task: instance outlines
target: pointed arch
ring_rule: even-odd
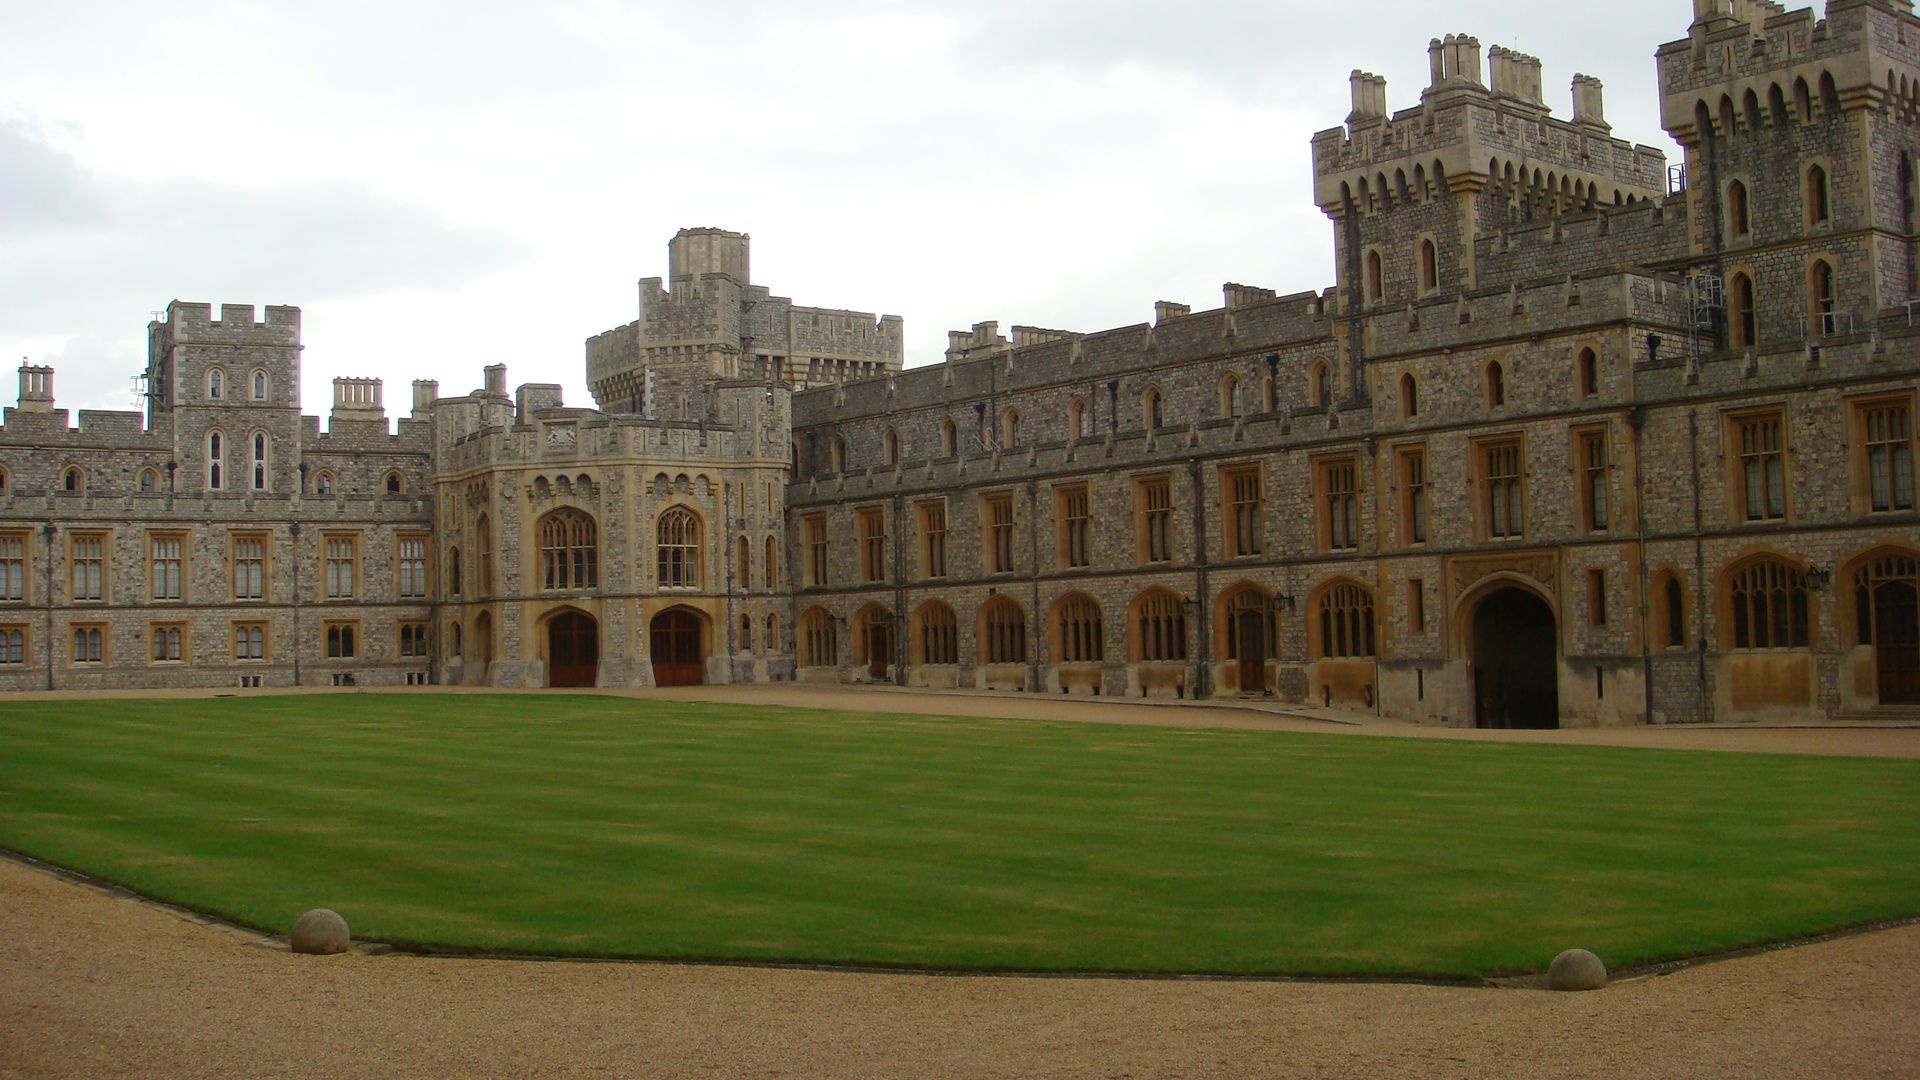
[[[1051,636],[1050,653],[1057,663],[1101,663],[1104,659],[1104,633],[1102,611],[1097,601],[1085,593],[1074,590],[1063,595],[1055,601],[1049,619]]]
[[[1183,662],[1188,658],[1187,621],[1181,597],[1165,587],[1152,587],[1137,594],[1129,605],[1129,660],[1136,663]]]
[[[829,611],[823,607],[816,606],[805,612],[796,627],[797,666],[804,668],[837,667],[839,663],[839,644],[835,620]]]
[[[704,578],[702,562],[704,523],[699,515],[685,505],[673,505],[662,511],[656,520],[656,581],[659,588],[690,590],[700,588]]]
[[[537,530],[540,543],[542,574],[542,588],[549,591],[589,589],[597,586],[598,551],[596,522],[589,514],[576,508],[560,508],[540,518]]]
[[[1028,654],[1026,613],[1018,602],[1003,594],[991,598],[979,611],[976,628],[979,655],[983,664],[993,665],[1026,663]]]
[[[957,619],[954,609],[938,599],[925,601],[915,612],[912,621],[913,661],[916,665],[955,665],[959,663]]]
[[[1336,577],[1321,584],[1309,598],[1308,611],[1312,624],[1309,635],[1309,655],[1313,659],[1375,658],[1377,653],[1374,599],[1372,589],[1351,577]]]

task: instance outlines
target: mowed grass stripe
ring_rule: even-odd
[[[1533,969],[1571,943],[1595,948],[1615,966],[1720,949],[1920,912],[1920,767],[1917,763],[1416,741],[823,713],[592,697],[369,695],[335,697],[10,704],[0,708],[0,842],[153,895],[275,930],[309,906],[336,906],[363,936],[457,948],[993,968],[1462,975]]]

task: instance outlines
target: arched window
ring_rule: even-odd
[[[1139,660],[1145,662],[1184,661],[1187,657],[1185,616],[1180,599],[1170,592],[1159,590],[1147,594],[1137,601],[1135,624],[1137,636],[1135,645]]]
[[[475,584],[477,593],[483,596],[492,594],[495,590],[494,581],[493,550],[491,536],[490,518],[483,513],[476,521],[475,530],[475,542],[477,550]]]
[[[384,488],[388,494],[400,494],[403,490],[403,478],[401,473],[397,471],[389,471],[384,478]]]
[[[1754,290],[1752,280],[1745,272],[1733,274],[1729,280],[1727,292],[1727,312],[1730,347],[1738,349],[1755,347],[1757,339],[1756,313],[1754,307]]]
[[[1218,397],[1219,413],[1221,418],[1231,419],[1243,416],[1243,405],[1240,380],[1234,374],[1228,374],[1220,381]]]
[[[315,482],[315,492],[320,495],[329,495],[333,493],[335,484],[334,475],[329,471],[324,470],[317,474]]]
[[[1807,221],[1809,225],[1820,225],[1828,222],[1830,217],[1829,187],[1827,173],[1821,165],[1813,164],[1808,167],[1805,180],[1805,197]]]
[[[1376,655],[1373,601],[1370,593],[1358,585],[1342,582],[1334,585],[1322,594],[1318,607],[1320,656],[1324,658],[1368,658]]]
[[[1017,603],[1001,595],[990,601],[983,610],[981,624],[981,653],[987,664],[1013,664],[1026,662],[1026,624],[1024,612]]]
[[[157,472],[150,468],[140,470],[137,480],[138,490],[143,493],[150,493],[155,491],[157,486]],[[0,474],[0,496],[5,494],[5,481],[4,474]]]
[[[207,485],[210,490],[220,490],[223,486],[223,457],[224,447],[221,432],[213,431],[207,435]]]
[[[1488,406],[1495,408],[1504,406],[1506,399],[1506,390],[1503,365],[1498,361],[1489,362],[1486,371],[1486,397]]]
[[[1369,251],[1366,256],[1366,298],[1368,302],[1378,302],[1382,300],[1384,291],[1383,286],[1384,279],[1382,258],[1378,251]]]
[[[1073,594],[1061,600],[1056,609],[1056,620],[1058,635],[1058,659],[1064,663],[1098,663],[1104,658],[1101,612],[1097,604],[1084,594]]]
[[[780,626],[778,614],[769,614],[766,619],[765,642],[764,648],[769,653],[777,654],[781,651]]]
[[[593,519],[578,509],[563,508],[541,518],[539,530],[542,565],[542,587],[547,590],[566,590],[597,587],[597,528]]]
[[[743,593],[751,588],[750,562],[750,543],[747,537],[743,535],[736,538],[734,576],[735,586]]]
[[[1091,434],[1086,402],[1082,397],[1074,396],[1070,401],[1068,407],[1068,439],[1078,439]]]
[[[765,539],[764,572],[765,587],[770,591],[776,591],[778,587],[778,548],[776,539],[770,536]]]
[[[831,467],[833,472],[842,473],[846,471],[848,463],[848,452],[846,440],[842,437],[836,435],[831,444]]]
[[[1164,422],[1163,398],[1160,390],[1156,387],[1149,387],[1142,396],[1142,406],[1145,425],[1148,430],[1158,430]]]
[[[1272,659],[1276,656],[1277,628],[1272,624],[1273,610],[1270,599],[1257,588],[1249,586],[1241,589],[1225,604],[1225,630],[1226,644],[1225,659],[1235,661],[1242,659],[1242,627],[1249,612],[1260,619],[1261,641],[1255,645],[1256,659]]]
[[[451,626],[451,655],[454,659],[463,657],[464,636],[462,624],[456,621]]]
[[[957,427],[950,417],[942,420],[940,428],[940,445],[942,458],[951,458],[957,456]]]
[[[1815,260],[1809,269],[1809,299],[1817,333],[1827,335],[1836,333],[1839,328],[1837,324],[1833,272],[1831,264],[1823,260]]]
[[[1316,407],[1331,407],[1333,394],[1331,368],[1324,360],[1315,363],[1311,371],[1310,393],[1311,397],[1310,404]]]
[[[268,396],[268,378],[265,370],[257,369],[251,373],[250,380],[252,401],[265,401]]]
[[[883,435],[883,464],[891,468],[899,463],[899,449],[897,432],[892,428],[888,428]]]
[[[798,642],[799,652],[798,663],[800,667],[829,667],[838,665],[838,642],[834,618],[823,608],[813,608],[802,617],[799,625]]]
[[[950,665],[958,663],[958,646],[957,619],[951,607],[939,601],[931,601],[921,607],[915,617],[914,636],[918,650],[918,663],[926,665]]]
[[[1656,583],[1654,591],[1655,610],[1655,624],[1658,629],[1661,647],[1669,649],[1685,648],[1687,644],[1685,601],[1682,585],[1677,575],[1667,572]]]
[[[1731,239],[1744,239],[1750,231],[1750,217],[1747,187],[1743,182],[1736,179],[1729,183],[1727,189],[1727,210],[1728,228]]]
[[[1415,376],[1410,374],[1403,374],[1400,380],[1400,399],[1402,415],[1406,418],[1411,418],[1419,415],[1419,397],[1418,384]]]
[[[1793,648],[1807,648],[1810,640],[1810,617],[1808,591],[1804,573],[1783,561],[1762,557],[1741,567],[1730,576],[1728,601],[1730,605],[1732,648],[1738,650]]]
[[[662,513],[657,523],[657,571],[659,588],[697,589],[700,584],[700,521],[691,511],[683,507],[673,507]]]
[[[1435,291],[1438,286],[1437,261],[1437,248],[1432,240],[1423,238],[1419,245],[1419,281],[1421,292],[1428,293]]]
[[[1599,394],[1600,382],[1597,355],[1592,348],[1583,348],[1578,354],[1576,375],[1581,397],[1593,397]]]
[[[744,614],[739,617],[737,650],[742,653],[750,653],[752,649],[752,643],[753,629],[751,616]]]
[[[84,473],[77,467],[70,467],[63,473],[62,486],[66,492],[77,493],[84,490]]]
[[[223,393],[223,370],[215,366],[207,371],[206,382],[207,396],[209,400],[221,400]]]
[[[462,554],[460,548],[456,546],[451,546],[448,553],[448,575],[449,595],[456,597],[463,595],[463,575]]]
[[[265,433],[256,431],[251,438],[251,488],[255,491],[265,491],[267,487],[267,439]]]
[[[1011,449],[1017,447],[1019,443],[1019,433],[1020,415],[1018,410],[1014,408],[1007,408],[1002,415],[1000,426],[1000,444],[1003,449]]]

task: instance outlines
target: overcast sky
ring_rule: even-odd
[[[302,306],[306,410],[325,413],[334,375],[384,376],[390,415],[406,412],[412,378],[437,378],[445,395],[477,388],[484,364],[508,363],[510,383],[560,381],[570,404],[584,404],[583,339],[636,317],[636,279],[665,274],[665,243],[680,226],[719,226],[752,234],[755,281],[801,303],[903,315],[910,367],[939,360],[947,331],[985,320],[1088,331],[1148,320],[1158,298],[1215,308],[1226,280],[1294,292],[1331,284],[1331,228],[1311,201],[1310,135],[1345,119],[1350,68],[1387,75],[1392,109],[1418,104],[1429,37],[1458,31],[1542,57],[1548,102],[1564,118],[1575,71],[1603,78],[1614,135],[1672,150],[1658,126],[1653,49],[1687,31],[1686,0],[1618,0],[1601,17],[1577,6],[1387,0],[1358,4],[1225,0],[1130,6],[1122,0],[867,0],[701,3],[628,0],[112,3],[0,0],[0,358],[55,364],[61,407],[130,408],[148,319],[171,299]]]

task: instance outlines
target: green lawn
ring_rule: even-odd
[[[1650,751],[860,715],[578,696],[366,695],[0,704],[0,844],[189,907],[281,932],[307,907],[339,909],[359,937],[474,950],[979,968],[1275,973],[1472,975],[1540,969],[1562,947],[1587,946],[1617,967],[1920,913],[1920,762]]]

